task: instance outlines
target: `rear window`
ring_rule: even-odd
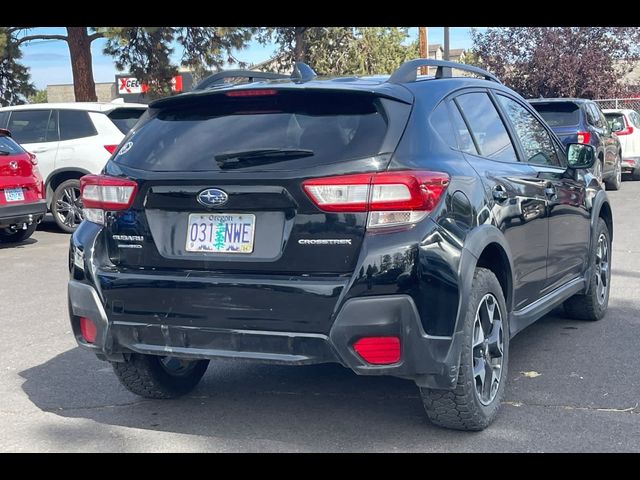
[[[107,115],[119,130],[126,135],[137,122],[145,110],[143,109],[121,108],[114,110]]]
[[[605,117],[610,129],[614,131],[620,130],[625,128],[625,124],[624,115],[620,113],[605,113]]]
[[[369,95],[317,92],[278,92],[277,94],[255,97],[230,97],[219,95],[198,99],[198,103],[165,108],[143,125],[129,139],[133,144],[115,159],[119,163],[137,168],[159,171],[201,171],[223,169],[256,167],[260,169],[285,170],[339,162],[343,160],[375,156],[379,153],[387,131],[387,118],[382,100]]]
[[[19,145],[9,137],[3,136],[5,135],[0,135],[0,155],[8,155],[6,154],[13,155],[23,153],[24,151],[20,145]]]
[[[555,102],[551,103],[532,103],[532,105],[547,123],[550,127],[563,126],[570,126],[577,125],[580,120],[580,115],[579,106],[571,102]]]

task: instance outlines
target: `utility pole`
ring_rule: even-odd
[[[419,37],[419,54],[421,58],[428,58],[428,31],[427,27],[418,27]],[[428,75],[428,67],[421,67],[419,72],[423,75]]]
[[[449,31],[449,27],[444,27],[444,60],[449,61],[450,59],[450,48]]]

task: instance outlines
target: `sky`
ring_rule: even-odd
[[[72,83],[72,77],[69,53],[66,42],[55,40],[40,40],[34,41],[23,47],[23,55],[22,62],[30,68],[31,78],[38,89],[44,89],[47,85]],[[116,69],[111,57],[103,55],[105,40],[99,39],[92,43],[93,70],[95,82],[112,82],[116,73]],[[261,45],[254,41],[248,48],[238,52],[237,58],[250,64],[258,63],[269,59],[273,54],[275,49],[274,45]],[[450,48],[470,48],[472,44],[469,27],[450,27]],[[443,27],[428,27],[428,39],[430,44],[443,43]],[[64,27],[45,27],[32,29],[29,34],[66,34]],[[180,52],[176,51],[173,56],[174,63],[179,64]],[[409,30],[412,39],[417,38],[417,27]]]

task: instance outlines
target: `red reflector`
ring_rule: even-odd
[[[380,365],[386,365],[396,363],[400,360],[400,341],[398,337],[366,337],[360,339],[353,344],[353,348],[359,356],[369,364]]]
[[[581,144],[588,144],[590,139],[590,132],[578,132],[577,135],[577,142]]]
[[[104,148],[111,154],[113,154],[116,149],[118,145],[104,145]]]
[[[274,89],[249,89],[245,90],[237,90],[228,92],[224,95],[231,97],[252,97],[261,96],[276,95],[277,91]]]
[[[84,317],[80,317],[80,328],[82,336],[84,340],[90,343],[94,343],[96,338],[96,332],[97,332],[95,324],[89,319]]]

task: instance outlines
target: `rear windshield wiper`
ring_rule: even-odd
[[[11,152],[3,150],[0,150],[0,155],[7,156],[5,155],[10,155],[11,153]]]
[[[227,152],[216,155],[215,158],[221,168],[236,168],[242,166],[250,166],[249,164],[271,163],[296,158],[301,158],[314,155],[314,151],[306,149],[265,148],[263,149],[258,149],[242,151]]]

